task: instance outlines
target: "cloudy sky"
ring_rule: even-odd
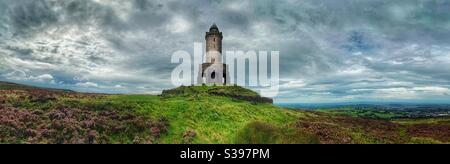
[[[450,104],[450,1],[446,0],[258,0],[251,1],[217,0],[60,0],[0,0],[0,80],[41,86],[71,89],[84,92],[129,93],[157,93],[166,88],[171,88],[170,75],[176,64],[170,64],[171,55],[176,51],[181,50],[193,52],[193,42],[204,42],[204,34],[214,21],[224,34],[224,50],[280,50],[280,95],[276,98],[277,102],[323,103],[329,102],[370,101],[445,102]]]

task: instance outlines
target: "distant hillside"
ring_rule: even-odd
[[[338,115],[332,113],[285,109],[272,105],[268,99],[261,97],[254,92],[237,86],[227,87],[208,87],[204,86],[188,87],[181,87],[166,91],[161,95],[120,95],[90,94],[71,92],[62,92],[58,90],[37,88],[7,83],[0,83],[0,92],[0,143],[124,143],[128,144],[137,143],[237,143],[249,144],[258,143],[264,144],[273,143],[373,143],[450,143],[450,133],[444,133],[450,131],[450,122],[447,118],[423,120],[408,119],[392,121],[368,119]]]
[[[46,88],[31,86],[20,84],[13,83],[9,82],[4,82],[0,81],[0,90],[39,90],[56,91],[71,92],[75,92],[71,90],[62,89]]]

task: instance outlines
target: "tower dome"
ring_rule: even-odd
[[[212,24],[211,29],[215,28],[213,29],[218,29],[217,25],[215,24],[217,23],[213,23],[213,26]]]
[[[210,28],[210,32],[219,32],[219,29],[217,25],[216,24],[215,22]]]
[[[208,59],[212,58],[211,54],[218,52],[221,57],[222,51],[222,41],[223,37],[222,32],[219,31],[219,29],[215,23],[210,27],[210,28],[208,32],[207,31],[205,37],[206,41],[206,45],[207,61],[209,62],[213,61],[211,60]],[[214,58],[215,60],[214,61],[222,61],[215,58]]]

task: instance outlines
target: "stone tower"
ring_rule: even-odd
[[[200,65],[198,77],[198,84],[212,84],[223,85],[228,83],[228,74],[229,76],[227,65],[223,63],[222,48],[222,42],[223,36],[216,24],[214,23],[210,28],[208,33],[207,31],[205,36],[206,44],[206,62]]]

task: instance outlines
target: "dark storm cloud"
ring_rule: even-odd
[[[57,18],[56,13],[53,12],[50,7],[45,1],[41,0],[37,0],[33,1],[23,1],[23,4],[13,6],[9,9],[11,22],[17,33],[23,32],[27,30],[34,29],[38,30],[42,28],[46,27],[56,22]]]
[[[320,0],[284,1],[272,0],[238,1],[213,0],[209,1],[141,0],[2,0],[0,6],[0,78],[13,81],[44,84],[50,86],[79,89],[83,91],[114,92],[136,93],[141,92],[151,93],[166,88],[170,88],[170,74],[175,65],[169,63],[172,53],[179,50],[193,51],[193,42],[203,42],[205,32],[214,21],[224,33],[224,50],[280,50],[281,94],[277,101],[312,102],[365,100],[401,98],[410,99],[428,99],[432,100],[449,98],[450,68],[450,2],[443,0],[340,0]]]

